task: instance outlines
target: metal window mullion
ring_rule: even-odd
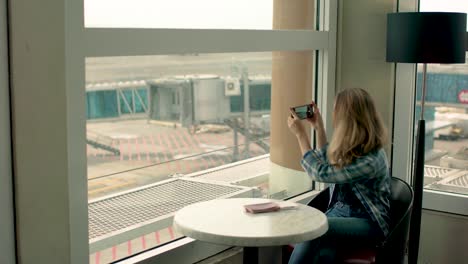
[[[152,110],[152,102],[153,104],[152,100],[153,100],[151,92],[151,86],[148,86],[146,87],[148,104],[147,106],[148,108],[147,115],[148,113],[148,122],[151,118]]]
[[[116,90],[120,93],[125,105],[126,105],[130,113],[131,114],[135,113],[133,112],[131,107],[130,106],[130,105],[127,100],[124,93],[123,94],[123,89],[120,89],[120,88]]]
[[[137,97],[141,104],[146,114],[148,112],[148,108],[145,104],[143,100],[139,94],[137,88],[135,91],[136,98]]]
[[[326,50],[319,51],[319,86],[322,91],[318,93],[320,97],[319,105],[321,109],[321,112],[324,118],[325,128],[329,139],[332,133],[332,119],[333,105],[336,89],[335,77],[336,67],[336,52],[337,30],[337,19],[338,5],[337,0],[331,0],[327,1],[323,0],[321,5],[322,9],[320,13],[321,17],[320,19],[321,23],[320,28],[322,30],[327,30],[329,34],[328,46]]]
[[[14,193],[14,186],[12,160],[12,145],[10,105],[10,88],[9,77],[10,79],[8,37],[9,37],[7,17],[7,1],[0,1],[0,183],[0,212],[2,212],[0,215],[0,232],[2,235],[2,241],[0,244],[0,263],[13,263],[16,261],[15,236],[15,216]]]
[[[132,93],[132,100],[133,114],[136,114],[137,111],[136,110],[135,96],[136,88],[133,88],[131,89]]]
[[[118,87],[116,90],[117,100],[118,116],[120,117],[122,114],[120,102],[120,93]]]
[[[318,71],[317,81],[318,85],[317,98],[318,105],[321,111],[322,116],[324,120],[325,129],[327,134],[327,138],[330,139],[332,134],[332,120],[333,104],[335,95],[336,87],[335,77],[336,73],[336,52],[337,30],[337,19],[338,5],[337,0],[321,0],[320,7],[320,30],[325,30],[329,32],[328,39],[328,45],[326,49],[318,51]],[[321,190],[325,188],[324,184],[316,184],[316,189]]]
[[[158,55],[169,54],[204,53],[250,52],[282,51],[321,50],[328,48],[328,32],[322,31],[300,30],[218,30],[196,29],[119,29],[97,28],[87,28],[85,32],[85,56],[90,57]]]

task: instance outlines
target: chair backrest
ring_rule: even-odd
[[[329,189],[327,186],[327,188],[323,190],[312,199],[308,204],[308,205],[317,209],[324,213],[326,212],[329,202],[330,197],[329,193]]]
[[[376,258],[376,263],[403,263],[408,235],[414,194],[412,188],[404,181],[392,176],[391,183],[390,214],[390,233],[380,246]]]

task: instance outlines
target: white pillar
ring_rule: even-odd
[[[290,52],[292,51],[273,52],[272,79],[271,124],[271,147],[270,158],[271,162],[270,191],[273,193],[281,191],[287,187],[288,195],[292,195],[301,192],[305,191],[311,188],[311,182],[309,178],[303,171],[300,165],[301,154],[295,137],[290,132],[287,125],[287,118],[289,114],[289,107],[307,103],[311,101],[313,89],[313,53],[309,51],[304,51]],[[281,0],[274,0],[273,29],[303,29],[314,30],[315,11],[315,0],[297,0],[293,1]]]
[[[66,263],[77,264],[88,263],[87,196],[85,126],[85,103],[83,42],[84,36],[83,1],[67,0],[16,0],[10,2],[11,63],[12,107],[13,119],[16,210],[17,246],[20,263]]]

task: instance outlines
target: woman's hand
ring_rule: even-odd
[[[288,126],[290,130],[296,137],[300,137],[301,136],[306,135],[306,132],[302,123],[301,124],[301,120],[297,117],[296,113],[292,110],[290,110],[290,115],[288,118],[287,123],[288,121]]]
[[[323,127],[323,120],[321,116],[319,108],[316,106],[315,102],[312,101],[311,103],[313,110],[313,114],[312,118],[308,118],[306,119],[314,129],[324,128]]]
[[[291,111],[290,115],[288,119],[288,126],[290,130],[296,137],[300,147],[302,155],[303,155],[308,152],[311,148],[308,136],[301,121],[297,116],[295,112],[291,109],[290,111]]]

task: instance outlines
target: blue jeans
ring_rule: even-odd
[[[379,227],[370,220],[364,218],[344,217],[340,217],[328,216],[328,222],[329,228],[326,234],[314,240],[301,243],[296,245],[289,261],[289,264],[314,263],[336,263],[336,253],[338,248],[348,248],[351,246],[355,247],[356,246],[374,245],[381,240],[383,236]]]

